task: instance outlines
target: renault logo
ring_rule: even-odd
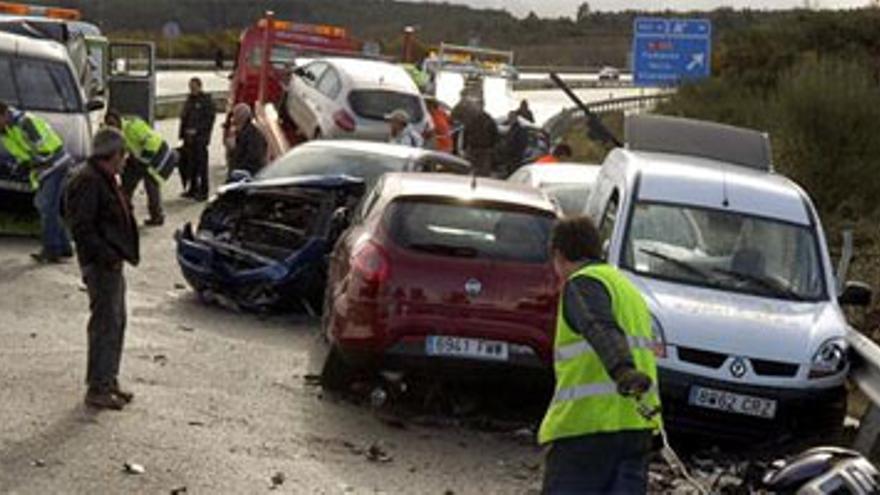
[[[738,378],[742,378],[745,374],[747,370],[746,366],[745,359],[741,357],[736,357],[730,366],[730,371],[733,377]]]
[[[482,291],[482,285],[480,281],[476,279],[472,278],[467,280],[465,284],[465,291],[469,297],[475,297],[479,295]]]

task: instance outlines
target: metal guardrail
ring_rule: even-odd
[[[175,118],[179,116],[187,97],[185,94],[175,94],[173,95],[167,95],[157,96],[156,101],[155,118],[158,120],[170,118]],[[209,92],[213,100],[216,108],[218,112],[225,112],[228,101],[228,91]]]
[[[650,95],[623,97],[594,102],[587,105],[592,112],[600,114],[618,111],[628,112],[649,110],[653,108],[659,103],[670,98],[673,93],[660,93]],[[584,112],[577,108],[568,108],[548,120],[544,127],[550,136],[552,140],[567,133],[574,126],[586,121]]]
[[[850,330],[847,335],[847,340],[850,346],[853,361],[851,365],[850,376],[851,380],[871,402],[865,414],[861,419],[857,435],[853,447],[860,452],[875,461],[880,457],[878,450],[880,443],[880,346],[868,337],[854,330]]]

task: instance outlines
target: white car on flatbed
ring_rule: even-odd
[[[864,305],[870,301],[870,289],[859,283],[838,284],[817,212],[806,193],[792,181],[772,171],[769,137],[759,132],[691,120],[654,116],[634,116],[627,120],[627,147],[613,150],[604,162],[586,212],[598,221],[609,262],[621,268],[642,291],[652,313],[658,345],[661,393],[666,421],[672,430],[708,435],[769,440],[786,431],[805,431],[811,434],[841,429],[846,407],[845,378],[849,368],[845,335],[848,325],[840,305]]]

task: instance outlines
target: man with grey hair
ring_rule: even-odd
[[[267,144],[266,140],[254,123],[252,111],[249,105],[245,103],[239,103],[232,110],[232,122],[235,134],[235,145],[230,156],[229,167],[229,178],[237,169],[246,171],[252,176],[257,174],[266,164]]]
[[[88,161],[75,172],[66,190],[67,218],[75,243],[77,256],[84,282],[87,287],[91,316],[88,323],[88,355],[86,404],[92,408],[120,410],[133,399],[133,394],[122,389],[117,379],[122,354],[126,321],[124,262],[137,266],[140,257],[138,232],[129,199],[121,188],[120,174],[126,163],[125,137],[115,128],[105,128],[97,132],[93,141],[93,152]]]
[[[405,109],[397,109],[386,116],[386,120],[389,124],[390,130],[389,139],[389,143],[418,148],[424,147],[424,139],[416,129],[412,126],[410,114]]]

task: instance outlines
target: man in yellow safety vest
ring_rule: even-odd
[[[660,411],[651,316],[641,295],[634,285],[616,268],[603,262],[600,237],[592,220],[587,217],[575,217],[562,220],[554,227],[550,247],[555,270],[565,282],[559,307],[554,347],[555,393],[539,431],[539,443],[549,446],[544,473],[544,494],[616,493],[637,494],[646,492],[648,460],[654,433],[660,429],[659,415],[643,415],[643,411]]]
[[[145,221],[146,226],[161,226],[164,222],[161,194],[161,187],[165,180],[170,176],[177,164],[178,160],[176,153],[164,140],[160,134],[141,118],[134,116],[123,116],[111,109],[105,116],[105,124],[121,131],[125,139],[126,149],[129,154],[129,160],[122,175],[122,188],[130,199],[139,183],[143,180],[148,199],[148,209],[150,218]]]
[[[61,200],[68,173],[73,163],[73,158],[66,152],[62,139],[45,120],[33,114],[15,109],[0,101],[0,166],[5,166],[12,177],[27,174],[31,191],[35,191],[34,204],[40,215],[42,231],[42,250],[31,255],[39,263],[56,263],[73,256],[72,246],[61,217]]]

